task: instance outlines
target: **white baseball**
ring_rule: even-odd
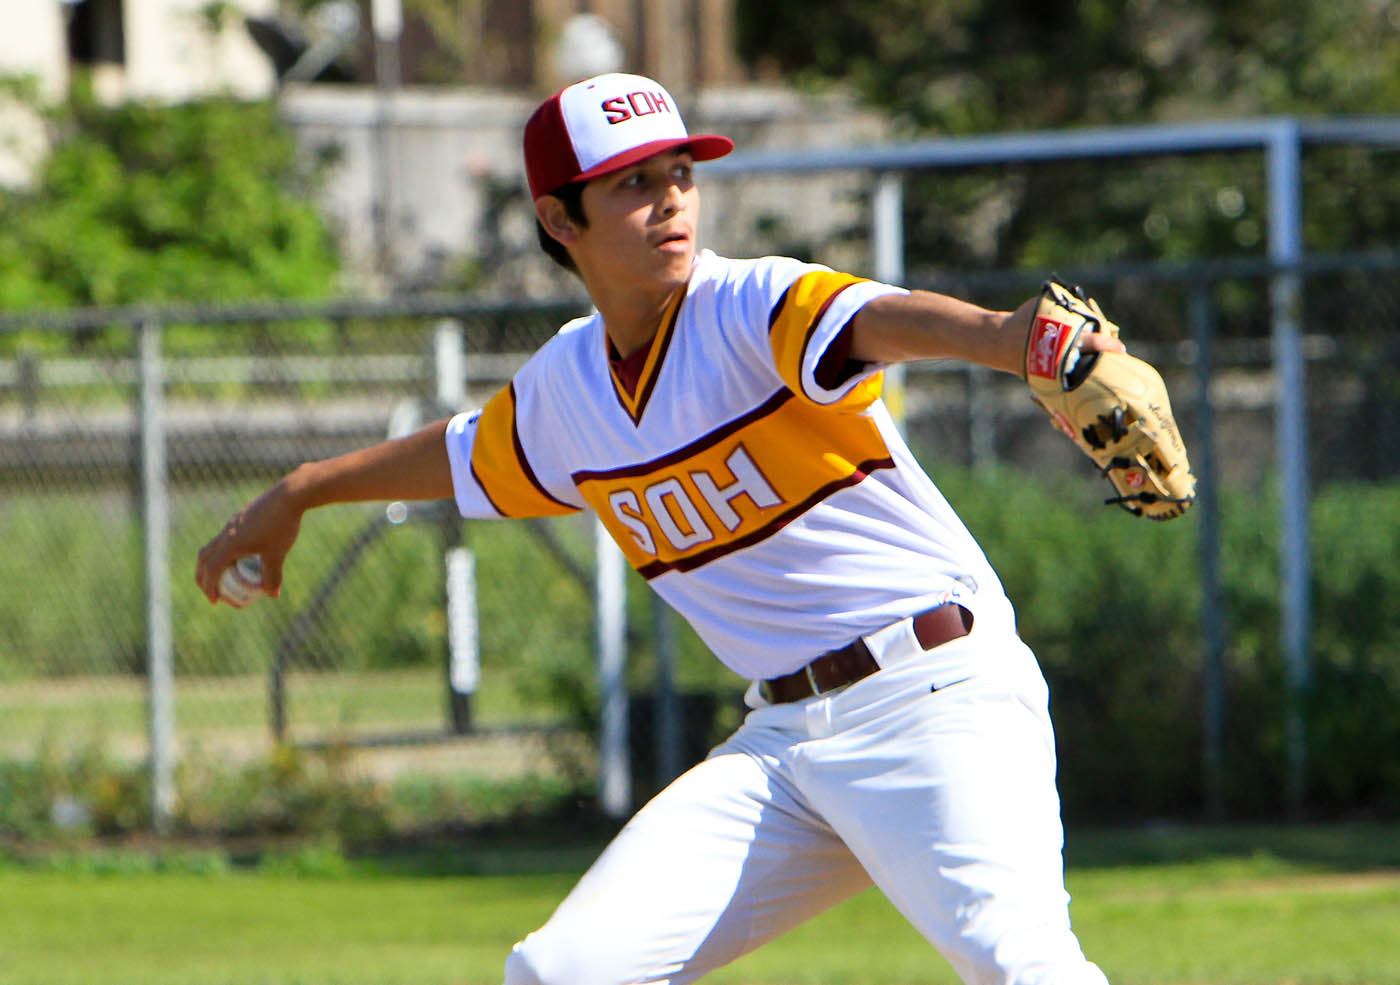
[[[224,570],[220,578],[219,587],[220,594],[223,599],[236,607],[242,608],[255,602],[263,595],[261,558],[256,555],[240,557],[234,564]]]

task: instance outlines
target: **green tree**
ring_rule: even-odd
[[[1339,113],[1390,112],[1400,100],[1400,3],[1371,0],[1246,0],[1225,4],[1201,0],[1142,0],[1129,4],[1107,0],[838,0],[817,5],[798,0],[744,0],[737,11],[738,48],[747,62],[811,82],[837,80],[853,85],[869,103],[887,108],[914,129],[961,133],[999,129],[1145,121],[1188,115],[1229,116],[1263,113]]]
[[[100,105],[80,83],[67,103],[45,110],[54,143],[32,186],[0,200],[0,310],[66,306],[324,296],[334,291],[338,261],[330,233],[312,200],[313,178],[299,161],[293,141],[270,104],[211,99],[174,106],[131,103],[110,107]]]
[[[840,0],[814,5],[801,0],[745,0],[738,5],[737,42],[741,57],[762,74],[777,74],[806,86],[848,85],[866,103],[887,111],[907,135],[947,135],[1282,114],[1300,115],[1390,113],[1400,101],[1400,4],[1391,0],[1138,0],[1130,4],[1102,0]],[[981,168],[916,177],[907,222],[910,270],[926,266],[1074,266],[1121,259],[1172,259],[1262,252],[1267,222],[1260,155],[1221,154],[1204,157]],[[1307,242],[1314,248],[1359,248],[1393,243],[1400,220],[1400,175],[1395,155],[1342,148],[1310,153],[1305,165]]]

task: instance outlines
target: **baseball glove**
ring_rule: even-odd
[[[1164,380],[1150,364],[1123,352],[1080,352],[1081,333],[1102,332],[1117,337],[1119,328],[1105,317],[1098,304],[1080,289],[1052,279],[1045,284],[1028,333],[1024,372],[1033,397],[1058,429],[1065,433],[1090,457],[1118,493],[1105,501],[1156,521],[1180,516],[1194,500],[1195,478],[1190,471],[1186,450],[1172,414]]]

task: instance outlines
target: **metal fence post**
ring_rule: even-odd
[[[594,518],[595,565],[595,611],[598,672],[602,699],[599,785],[601,806],[609,817],[620,818],[631,812],[632,802],[628,725],[628,699],[625,680],[626,651],[625,562],[622,554],[600,521]]]
[[[1190,292],[1188,316],[1196,349],[1195,359],[1197,436],[1194,444],[1199,483],[1196,508],[1199,518],[1203,651],[1202,675],[1203,777],[1204,805],[1207,817],[1217,820],[1225,816],[1224,777],[1224,736],[1227,707],[1225,689],[1224,657],[1226,632],[1223,606],[1224,592],[1221,565],[1221,529],[1214,433],[1214,413],[1210,389],[1214,371],[1215,320],[1210,284],[1196,284]]]
[[[653,622],[656,652],[656,681],[653,708],[654,743],[656,750],[657,787],[663,787],[680,774],[684,767],[684,710],[676,688],[675,673],[677,658],[676,614],[670,606],[653,593],[652,598]]]
[[[146,608],[148,719],[152,789],[152,825],[157,834],[167,834],[175,802],[174,775],[175,747],[173,659],[169,553],[169,499],[161,343],[162,325],[152,319],[139,323],[140,436]]]
[[[1307,739],[1304,706],[1310,683],[1309,539],[1306,398],[1305,368],[1301,340],[1301,283],[1298,268],[1304,253],[1301,210],[1301,134],[1296,119],[1276,122],[1268,142],[1267,165],[1270,210],[1269,257],[1275,268],[1270,285],[1272,320],[1272,350],[1276,376],[1275,423],[1280,473],[1280,516],[1281,646],[1290,690],[1286,722],[1287,758],[1286,807],[1296,818],[1303,809],[1307,784]]]
[[[464,541],[462,519],[454,502],[448,498],[439,504],[439,523],[444,542],[447,631],[447,712],[451,730],[459,735],[472,729],[472,698],[480,684],[479,633],[474,553]],[[445,319],[437,323],[434,334],[435,394],[438,414],[453,414],[463,409],[466,399],[466,367],[464,335],[461,323],[454,319]]]
[[[873,273],[876,280],[895,285],[902,285],[905,278],[903,221],[904,179],[902,173],[886,171],[877,175],[873,194],[871,228]],[[906,419],[906,367],[902,364],[895,364],[885,371],[884,401],[899,429],[903,432]]]

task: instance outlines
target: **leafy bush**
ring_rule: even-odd
[[[1199,512],[1167,524],[1148,524],[1096,505],[1078,477],[1028,483],[1023,474],[939,472],[939,482],[999,571],[1051,686],[1066,813],[1095,818],[1192,815],[1202,806],[1202,590],[1198,574]],[[1317,810],[1395,812],[1400,799],[1400,613],[1387,601],[1400,595],[1400,487],[1335,484],[1314,499],[1313,677],[1305,698],[1311,763],[1309,801]],[[558,523],[549,540],[521,523],[471,523],[465,528],[477,560],[483,676],[526,718],[563,721],[577,728],[555,750],[568,785],[588,784],[592,757],[573,737],[595,734],[598,704],[590,590],[591,527],[573,520]],[[9,546],[0,567],[13,598],[0,606],[0,630],[22,633],[0,662],[0,679],[137,670],[143,652],[138,545],[103,511],[14,502],[0,516],[0,531]],[[1227,808],[1237,817],[1276,813],[1283,808],[1289,688],[1279,641],[1277,507],[1270,493],[1230,491],[1222,503],[1223,599],[1225,623]],[[357,575],[366,585],[342,598],[323,628],[333,643],[318,650],[324,671],[431,664],[442,656],[441,563],[432,526],[394,530],[394,546]],[[209,778],[194,803],[224,805],[187,823],[197,829],[269,830],[306,824],[363,834],[402,823],[388,793],[371,788],[341,791],[329,764],[298,759],[239,777]],[[176,592],[176,639],[183,676],[263,671],[289,617],[272,605],[238,614],[211,608],[186,584]],[[13,832],[48,830],[63,771],[51,760],[0,773],[0,828]],[[738,723],[734,700],[740,685],[679,622],[677,685],[686,695],[714,696],[712,737]],[[364,522],[364,512],[337,508],[308,522],[299,560],[309,585],[318,579]],[[638,695],[652,691],[658,630],[650,591],[635,578],[629,584],[630,685]],[[126,829],[145,802],[142,776],[91,766],[86,775],[105,775],[108,801],[90,801],[91,828]],[[73,599],[22,618],[57,551]],[[211,524],[188,510],[178,518],[176,542],[194,544],[190,523],[207,532]]]
[[[941,482],[996,566],[1018,611],[1021,634],[1037,653],[1051,687],[1061,764],[1060,782],[1066,813],[1091,818],[1191,815],[1203,804],[1203,711],[1201,606],[1223,606],[1226,624],[1226,805],[1235,816],[1278,814],[1282,810],[1287,768],[1286,733],[1289,687],[1280,643],[1277,504],[1271,495],[1229,491],[1222,500],[1223,599],[1204,600],[1199,579],[1197,514],[1160,526],[1069,504],[1084,501],[1082,486],[1027,485],[1015,475],[947,477]],[[1313,505],[1313,677],[1304,699],[1310,752],[1309,802],[1318,810],[1395,812],[1400,799],[1400,614],[1384,601],[1400,593],[1400,487],[1337,486],[1320,493]]]
[[[129,103],[111,107],[101,105],[78,77],[68,103],[44,109],[54,143],[31,188],[0,198],[0,310],[186,301],[324,297],[334,290],[338,263],[331,236],[310,195],[316,180],[300,163],[290,133],[279,123],[274,103],[211,99],[170,106]],[[62,343],[59,335],[26,339],[28,346]],[[90,333],[82,339],[91,346],[101,338]]]

